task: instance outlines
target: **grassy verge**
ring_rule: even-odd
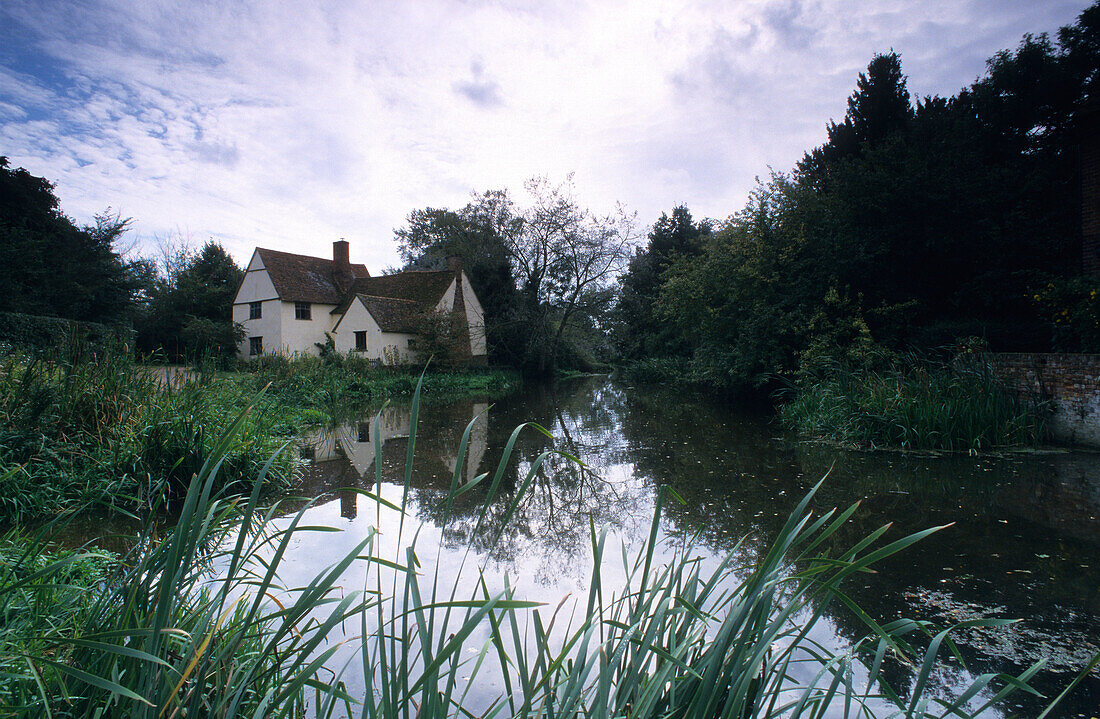
[[[152,369],[136,365],[125,352],[108,348],[95,355],[85,354],[77,360],[9,353],[0,362],[0,526],[18,524],[59,514],[70,508],[92,504],[115,510],[132,511],[149,506],[161,496],[180,497],[218,439],[246,406],[256,401],[256,411],[247,414],[225,454],[218,477],[223,484],[249,483],[283,443],[307,427],[337,420],[378,398],[413,394],[418,375],[373,368],[364,363],[275,358],[247,365],[244,371],[221,373],[199,372],[197,380],[176,385],[164,382]],[[471,394],[492,395],[512,390],[519,380],[506,372],[489,371],[465,373],[428,373],[424,391],[435,401]],[[292,483],[296,460],[281,453],[265,475],[271,491],[286,490]]]
[[[910,546],[936,529],[882,543],[885,526],[838,554],[823,554],[857,507],[814,513],[811,493],[796,508],[771,546],[752,566],[738,567],[737,551],[709,570],[689,542],[666,563],[658,562],[662,496],[647,541],[631,552],[608,549],[606,531],[592,528],[593,574],[588,593],[571,606],[547,607],[487,581],[481,565],[488,558],[469,549],[459,567],[432,568],[432,547],[417,547],[418,524],[405,508],[363,491],[380,513],[397,512],[401,518],[393,549],[383,551],[375,531],[300,588],[280,587],[277,570],[286,550],[302,533],[328,530],[304,525],[302,513],[277,524],[259,502],[262,476],[247,499],[218,493],[220,461],[245,420],[233,422],[189,487],[176,528],[161,540],[150,527],[98,583],[68,581],[65,573],[82,555],[42,558],[34,551],[11,552],[0,576],[0,703],[17,714],[62,717],[282,717],[311,716],[434,717],[818,717],[842,707],[849,716],[974,717],[1026,684],[1038,665],[1016,677],[981,675],[952,698],[930,688],[939,648],[951,648],[950,634],[904,619],[881,624],[855,606],[840,587],[847,578]],[[838,652],[814,642],[814,629],[830,603],[846,604],[867,627],[866,639]],[[501,483],[511,444],[495,472],[463,485],[457,468],[449,500],[480,484],[486,500],[471,535],[476,537],[499,492],[507,521],[519,503]],[[366,685],[363,695],[348,695],[337,668],[325,667],[344,641],[354,642]],[[53,611],[25,612],[40,594],[51,597],[59,584],[76,592],[67,605],[77,607],[64,622]],[[491,706],[475,705],[466,692],[495,670],[503,673],[503,688]],[[904,689],[892,687],[883,666],[898,660],[913,667]],[[343,593],[336,582],[354,564],[365,579],[362,593]],[[404,495],[409,494],[419,398],[414,396]],[[515,493],[528,488],[545,455],[534,461]],[[980,620],[962,626],[1002,624],[1005,620]],[[622,584],[604,584],[610,575],[624,577]],[[463,466],[465,437],[455,466]],[[20,616],[34,628],[12,623]],[[861,662],[868,677],[857,679]]]
[[[834,367],[823,376],[804,381],[791,398],[781,404],[778,413],[781,423],[808,436],[871,449],[888,447],[917,450],[984,451],[999,448],[1037,445],[1045,438],[1045,415],[1042,407],[1004,387],[986,363],[977,361],[967,364],[908,364],[881,372]]]

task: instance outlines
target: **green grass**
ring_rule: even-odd
[[[1008,447],[1035,446],[1046,437],[1045,409],[1038,403],[1005,388],[985,362],[976,361],[968,364],[924,364],[910,362],[883,372],[835,367],[822,376],[803,381],[792,396],[781,403],[778,412],[781,423],[808,436],[865,448],[897,448],[917,450],[982,451]]]
[[[146,508],[161,495],[181,496],[219,438],[245,407],[256,401],[256,411],[248,414],[223,459],[219,482],[247,486],[281,445],[310,426],[335,423],[383,397],[411,395],[417,387],[417,376],[404,371],[380,369],[353,358],[331,361],[266,357],[235,372],[200,371],[196,381],[166,388],[152,368],[136,364],[124,350],[111,346],[94,355],[77,353],[78,359],[10,352],[0,360],[0,526],[38,521],[78,506],[92,504],[127,513]],[[427,373],[423,389],[434,402],[473,394],[492,396],[512,391],[519,383],[514,374],[498,371]],[[270,491],[285,491],[292,485],[296,462],[289,454],[280,456],[266,474]]]
[[[111,558],[89,552],[43,556],[45,534],[0,553],[0,703],[16,715],[66,717],[297,717],[350,715],[375,718],[450,717],[821,717],[829,706],[849,706],[849,716],[873,717],[878,705],[905,717],[980,716],[987,706],[1026,686],[1039,665],[1014,678],[983,673],[952,699],[928,688],[938,651],[952,649],[949,633],[906,619],[880,623],[859,609],[843,592],[844,580],[913,545],[936,528],[886,542],[884,526],[840,553],[824,553],[858,507],[816,512],[810,492],[753,567],[739,567],[736,548],[716,567],[706,569],[691,541],[681,546],[670,561],[659,563],[661,504],[676,497],[660,494],[648,540],[632,552],[609,547],[605,528],[591,528],[593,572],[588,592],[571,605],[549,606],[517,596],[507,583],[497,587],[483,573],[485,557],[468,548],[450,584],[428,560],[435,548],[418,545],[418,522],[408,508],[420,397],[415,392],[401,503],[362,490],[379,513],[398,512],[395,552],[383,554],[376,529],[300,588],[282,587],[277,574],[288,549],[303,533],[336,530],[306,526],[304,513],[274,522],[278,510],[261,508],[262,471],[248,498],[219,492],[221,461],[248,419],[245,412],[232,422],[188,487],[177,525],[165,535],[150,523],[123,557]],[[471,428],[463,435],[447,506],[475,486],[486,496],[472,535],[476,537],[495,501],[501,501],[506,523],[549,452],[535,459],[514,491],[501,487],[518,433],[544,429],[531,425],[516,429],[495,471],[463,485],[461,470]],[[844,606],[864,623],[867,638],[839,654],[813,642],[813,629],[833,603]],[[336,671],[323,666],[340,650],[340,641],[353,642],[368,686],[364,695],[350,696]],[[502,670],[506,686],[491,706],[478,705],[466,692],[494,669]],[[904,694],[887,683],[882,667],[898,661],[912,665],[914,678]],[[362,593],[342,593],[336,580],[357,563],[367,568]],[[71,579],[73,563],[86,561],[103,581]],[[621,585],[605,585],[605,568],[620,561],[627,580]],[[857,662],[864,662],[871,680],[855,681]],[[1003,624],[1003,619],[959,624]]]

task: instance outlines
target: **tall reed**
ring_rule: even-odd
[[[382,497],[380,466],[375,492],[360,491],[375,507],[377,525],[302,587],[283,587],[277,575],[290,547],[303,533],[337,530],[307,525],[305,511],[277,522],[278,506],[265,509],[260,502],[263,473],[247,498],[218,493],[220,464],[245,420],[238,417],[190,484],[177,525],[165,536],[151,523],[100,584],[88,586],[74,619],[54,627],[43,621],[39,643],[28,646],[8,628],[29,594],[62,585],[70,558],[31,568],[32,553],[26,552],[0,587],[0,700],[17,715],[69,717],[233,717],[358,716],[375,718],[452,717],[820,717],[837,710],[848,716],[974,717],[1015,690],[1026,691],[1038,665],[1015,677],[983,674],[953,699],[928,688],[939,650],[951,646],[948,633],[908,619],[881,623],[857,607],[841,588],[844,580],[920,540],[936,528],[884,543],[882,526],[842,553],[826,557],[825,550],[858,507],[813,513],[813,491],[802,500],[760,561],[741,568],[737,549],[707,571],[690,541],[660,562],[662,504],[670,498],[661,494],[646,543],[633,553],[608,547],[607,530],[592,527],[593,572],[589,592],[579,602],[552,607],[517,596],[506,579],[499,585],[485,571],[486,558],[468,548],[450,582],[422,545],[416,517],[408,512],[420,392],[414,395],[401,501]],[[475,487],[485,498],[471,536],[486,530],[490,510],[511,517],[549,453],[538,456],[510,496],[502,491],[504,472],[521,431],[546,431],[533,424],[515,429],[494,472],[463,483],[463,468],[473,422],[463,434],[446,507]],[[848,608],[867,626],[867,638],[838,653],[813,641],[813,628],[832,603]],[[342,663],[334,664],[344,643],[353,643],[366,690],[353,696],[341,680]],[[882,667],[896,660],[913,665],[915,678],[905,695],[888,684]],[[498,671],[505,688],[496,699],[472,696],[471,687]],[[398,516],[393,554],[384,549],[377,530],[388,511]],[[338,580],[355,565],[366,569],[363,592],[341,591]],[[620,561],[628,577],[622,586],[604,585],[605,567]],[[355,638],[336,630],[344,625],[359,628]],[[986,620],[958,626],[1001,625],[1004,620]]]
[[[1046,435],[1045,407],[1035,399],[1020,395],[998,380],[988,363],[977,361],[949,363],[909,362],[882,372],[835,366],[821,376],[804,380],[778,408],[780,422],[806,435],[867,448],[892,447],[918,450],[981,451],[1004,447],[1037,445]]]

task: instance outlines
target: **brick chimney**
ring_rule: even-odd
[[[346,240],[341,239],[333,243],[333,277],[335,285],[340,292],[345,292],[351,285],[354,279],[354,274],[351,270],[349,244]]]

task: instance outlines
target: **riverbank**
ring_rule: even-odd
[[[882,361],[877,369],[830,365],[800,376],[769,393],[777,422],[810,440],[833,443],[844,447],[871,450],[889,449],[946,452],[984,452],[1009,449],[1034,449],[1049,440],[1049,403],[1041,400],[1038,394],[1007,385],[995,372],[993,366],[982,356],[961,355],[949,362],[900,357]],[[623,367],[623,377],[642,384],[686,386],[721,391],[692,372],[691,361],[681,358],[649,358]]]
[[[577,477],[550,455],[534,459],[545,435],[530,429],[502,454],[493,454],[482,482],[429,484],[401,476],[349,494],[360,511],[349,525],[339,498],[275,520],[252,498],[215,499],[210,462],[190,489],[175,527],[147,527],[121,561],[107,557],[70,582],[65,614],[51,596],[70,557],[45,557],[34,549],[12,552],[0,566],[0,604],[22,620],[18,633],[0,633],[0,703],[33,714],[50,707],[56,716],[162,715],[219,716],[230,706],[238,713],[293,716],[308,703],[317,716],[348,715],[395,716],[411,705],[432,716],[521,715],[544,713],[646,717],[681,715],[777,716],[774,708],[799,699],[815,716],[847,701],[881,717],[925,698],[932,713],[946,711],[951,696],[976,684],[957,716],[989,716],[980,709],[1004,681],[965,671],[969,651],[952,663],[951,688],[945,692],[921,626],[854,598],[870,561],[882,560],[923,536],[926,543],[948,533],[905,529],[888,535],[862,510],[825,515],[831,498],[798,501],[807,489],[799,480],[778,491],[773,461],[760,481],[738,483],[742,490],[775,492],[765,513],[707,501],[710,528],[736,517],[773,528],[738,526],[718,548],[701,528],[681,524],[693,498],[664,468],[676,465],[699,481],[713,474],[667,457],[668,447],[652,440],[629,445],[669,461],[657,475],[635,484],[654,498],[634,508],[651,519],[623,523],[633,479],[599,483],[578,493]],[[549,429],[589,457],[607,414],[626,409],[602,386],[603,407],[586,392],[543,413],[520,401],[516,408]],[[568,525],[581,540],[567,564],[553,562],[554,571],[584,578],[568,604],[525,572],[495,567],[518,548],[512,536],[549,542],[526,548],[545,558],[575,543],[543,536],[546,524]],[[431,465],[434,434],[451,435],[466,417],[441,425],[425,415],[426,431],[391,440],[400,455],[415,445],[417,466]],[[653,431],[669,431],[668,412],[685,412],[684,430],[711,437],[716,446],[745,435],[699,428],[700,408],[685,408],[659,397]],[[619,501],[600,512],[564,500],[594,492]],[[918,679],[870,660],[887,652],[920,669]],[[1003,619],[977,616],[962,633],[1008,624]],[[821,634],[836,624],[852,634],[836,644]],[[510,415],[494,433],[503,445],[514,427]],[[942,555],[925,549],[905,553],[903,561]],[[555,494],[552,513],[541,512],[548,491]],[[718,454],[723,461],[744,461],[740,451]],[[622,444],[611,443],[616,463],[623,463]],[[208,568],[217,567],[219,581],[211,584]],[[638,422],[655,412],[639,407]],[[462,448],[453,464],[466,465]]]
[[[161,368],[138,365],[124,352],[106,350],[101,355],[74,362],[12,353],[0,361],[0,527],[37,521],[85,504],[122,512],[146,510],[180,496],[207,456],[217,451],[224,455],[217,489],[250,482],[263,472],[271,491],[284,491],[293,485],[297,459],[279,448],[306,428],[338,421],[342,413],[385,398],[412,395],[420,375],[361,363],[270,357],[247,365],[239,371],[174,373],[168,383]],[[465,396],[490,397],[513,391],[521,383],[518,375],[492,370],[471,372],[427,372],[422,388],[427,401],[443,401]],[[224,434],[232,437],[220,451],[217,442]]]

